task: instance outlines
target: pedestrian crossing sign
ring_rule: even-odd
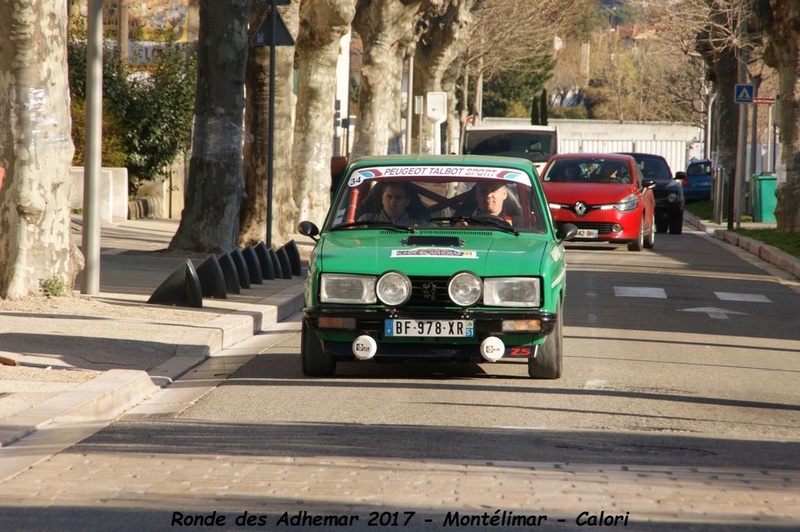
[[[754,86],[751,84],[735,84],[735,103],[740,104],[752,104],[754,99]]]

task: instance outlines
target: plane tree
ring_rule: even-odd
[[[299,34],[296,49],[298,68],[298,88],[294,143],[292,154],[292,180],[295,185],[294,203],[299,206],[299,219],[322,220],[328,211],[331,182],[330,160],[333,155],[331,125],[333,121],[337,61],[342,37],[348,33],[355,14],[356,0],[318,0],[314,2],[303,1],[300,8],[300,22],[302,30]]]
[[[170,251],[178,249],[217,253],[230,251],[238,245],[241,203],[245,193],[242,159],[244,97],[244,79],[248,45],[247,25],[250,9],[250,0],[231,0],[224,2],[213,0],[199,0],[200,22],[198,43],[197,80],[195,103],[195,117],[185,203],[179,226],[169,246]]]
[[[61,287],[64,293],[72,292],[76,276],[83,268],[83,256],[72,241],[69,202],[69,171],[74,150],[71,137],[67,66],[67,3],[57,0],[26,1],[21,0],[0,1],[0,135],[0,168],[4,168],[5,176],[0,182],[0,298],[17,299],[41,295],[40,285],[47,282]]]
[[[775,213],[778,232],[800,232],[800,88],[797,83],[800,78],[800,4],[795,0],[754,0],[752,6],[754,17],[762,31],[765,43],[764,59],[767,64],[777,70],[780,82],[780,98],[777,109],[777,121],[780,128],[783,147],[782,161],[785,172],[785,180],[776,189],[777,203]]]
[[[271,195],[268,190],[269,120],[270,68],[270,46],[254,46],[253,37],[263,23],[267,21],[268,7],[253,0],[250,13],[249,44],[247,51],[247,62],[245,76],[245,139],[243,151],[243,166],[246,196],[242,202],[239,241],[240,247],[265,241],[268,227],[275,246],[282,246],[295,230],[298,210],[293,194],[297,187],[291,175],[291,155],[293,150],[294,136],[293,132],[295,99],[293,87],[295,47],[286,45],[276,46],[275,55],[275,85],[273,89],[274,105],[273,176]],[[292,38],[297,42],[300,22],[299,17],[300,0],[294,0],[291,4],[278,7],[280,16]],[[272,221],[267,222],[267,203],[272,202]]]

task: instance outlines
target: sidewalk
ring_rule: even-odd
[[[204,298],[202,309],[146,304],[148,298],[174,270],[188,258],[158,252],[166,248],[178,225],[177,220],[135,219],[102,226],[101,233],[100,295],[59,298],[36,303],[0,302],[0,356],[20,363],[16,366],[0,365],[0,447],[6,446],[54,422],[111,420],[214,354],[252,336],[299,311],[303,304],[303,275],[287,279],[265,280],[225,299]],[[687,215],[686,224],[740,247],[800,279],[800,262],[786,253]],[[294,239],[305,258],[313,245],[310,240],[299,235]],[[190,258],[196,266],[207,257],[194,255]],[[80,239],[80,224],[75,224],[76,238]]]
[[[795,278],[795,280],[800,280],[800,260],[785,252],[754,239],[742,236],[733,231],[728,231],[725,225],[702,220],[685,211],[684,218],[684,224],[707,233],[718,239],[741,248],[784,271]],[[740,226],[745,229],[762,229],[775,228],[776,223],[743,222]]]
[[[0,364],[0,447],[6,446],[55,421],[86,421],[112,419],[214,354],[258,333],[300,310],[303,304],[303,283],[305,274],[287,279],[264,280],[224,299],[203,298],[203,308],[194,308],[148,304],[147,300],[176,268],[182,267],[188,258],[197,267],[208,255],[163,253],[178,227],[178,220],[139,219],[122,221],[101,226],[100,294],[91,297],[81,295],[79,281],[74,297],[22,302],[0,301],[0,356],[19,365]],[[295,239],[302,256],[307,256],[313,242],[298,234]],[[80,246],[80,219],[73,220],[74,237]]]

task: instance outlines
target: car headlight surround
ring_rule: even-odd
[[[635,210],[638,206],[638,199],[636,195],[630,194],[618,202],[614,204],[614,208],[622,212],[627,212]]]
[[[464,307],[472,305],[480,300],[482,293],[482,283],[480,277],[473,273],[468,271],[464,271],[456,273],[452,276],[448,283],[448,294],[451,300],[457,305]]]
[[[322,273],[320,280],[320,302],[325,303],[366,304],[374,304],[377,300],[375,288],[376,280],[376,276],[370,276],[351,274],[327,273]]]
[[[381,276],[378,280],[375,289],[378,299],[387,306],[399,306],[408,301],[412,293],[412,286],[411,282],[407,276],[401,272],[397,271],[388,271]]]
[[[541,281],[539,278],[523,277],[499,277],[497,278],[488,278],[484,279],[484,289],[483,300],[485,305],[489,306],[512,307],[537,307],[541,306]]]

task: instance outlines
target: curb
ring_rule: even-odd
[[[7,419],[5,424],[0,425],[0,448],[5,447],[53,423],[64,422],[110,421],[137,404],[146,399],[213,355],[276,324],[302,309],[304,302],[304,288],[301,283],[289,287],[260,301],[218,318],[184,334],[173,357],[149,371],[139,370],[108,370],[101,375],[70,390],[62,392],[30,409]]]

